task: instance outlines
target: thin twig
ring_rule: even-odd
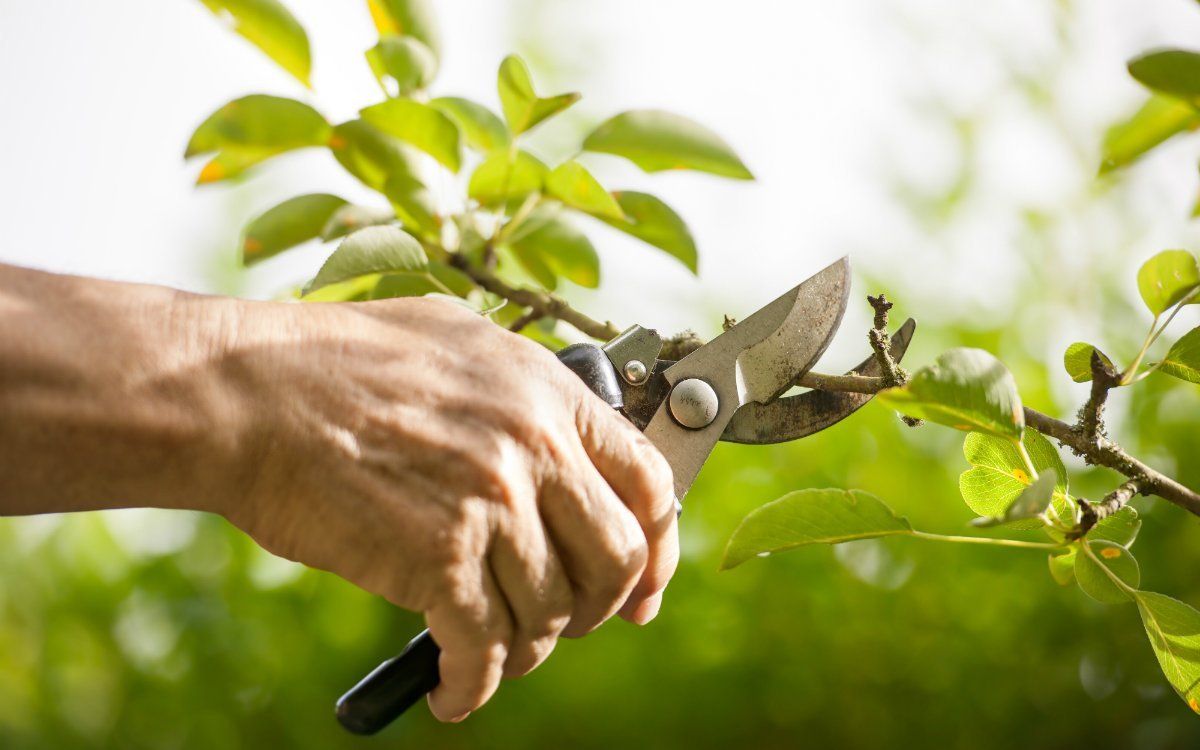
[[[1085,535],[1103,519],[1113,515],[1125,507],[1132,498],[1138,494],[1145,494],[1147,483],[1140,479],[1132,479],[1123,483],[1109,494],[1099,503],[1093,504],[1083,498],[1077,498],[1081,513],[1078,530],[1070,535],[1071,538],[1079,538]]]
[[[1121,376],[1098,351],[1093,349],[1090,361],[1092,380],[1089,398],[1078,414],[1078,430],[1083,440],[1090,444],[1097,444],[1106,437],[1104,418],[1104,410],[1109,391],[1120,384]]]
[[[866,394],[873,394],[891,386],[881,377],[852,374],[840,375],[831,375],[810,371],[800,378],[796,384],[802,387],[835,392],[844,392]]]
[[[874,310],[873,326],[868,333],[868,340],[882,371],[882,377],[889,387],[898,387],[904,385],[907,380],[907,374],[899,365],[892,356],[890,350],[890,338],[888,332],[889,311],[894,305],[886,299],[885,295],[881,293],[876,298],[868,295],[867,300]]]
[[[511,302],[537,312],[540,317],[552,317],[567,323],[590,337],[604,340],[615,338],[621,331],[610,322],[600,322],[576,310],[561,298],[550,293],[532,289],[515,287],[502,280],[489,270],[481,268],[458,253],[447,253],[450,264],[467,274],[482,288]]]
[[[908,375],[891,354],[890,338],[888,333],[889,311],[894,305],[881,293],[875,297],[868,295],[867,299],[874,311],[873,325],[868,334],[868,339],[876,360],[880,366],[885,387],[901,387],[908,381]],[[921,419],[901,414],[901,421],[909,427],[918,427],[925,423]]]
[[[530,309],[514,321],[509,326],[509,330],[513,332],[519,332],[528,326],[542,319],[544,316],[540,310],[534,309]]]

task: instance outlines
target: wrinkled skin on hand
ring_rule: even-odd
[[[254,466],[244,493],[216,509],[275,554],[330,571],[405,608],[423,612],[440,647],[441,684],[429,696],[431,710],[440,720],[458,720],[490,699],[501,678],[526,674],[550,654],[559,636],[583,636],[616,613],[641,625],[654,617],[679,557],[671,471],[655,447],[543,348],[451,303],[434,300],[392,300],[371,303],[290,305],[250,303],[241,309],[223,360],[245,409],[239,453]]]

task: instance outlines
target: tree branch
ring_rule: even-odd
[[[883,373],[882,378],[888,385],[884,387],[903,386],[907,381],[907,373],[899,365],[892,356],[890,352],[890,338],[888,333],[889,311],[894,305],[886,299],[885,295],[881,293],[877,297],[867,296],[868,302],[874,310],[873,326],[868,332],[868,340]]]
[[[892,386],[881,376],[867,376],[854,374],[838,375],[823,374],[814,371],[810,371],[797,380],[796,384],[802,387],[835,392],[844,392],[864,394],[873,394]]]
[[[1115,386],[1110,368],[1100,358],[1092,356],[1093,384],[1091,397],[1080,411],[1080,425],[1073,426],[1028,407],[1023,408],[1026,425],[1058,441],[1090,465],[1103,466],[1114,470],[1130,479],[1099,505],[1088,507],[1099,508],[1115,496],[1124,497],[1123,504],[1135,493],[1127,490],[1136,483],[1136,493],[1157,495],[1200,517],[1200,494],[1133,457],[1104,435],[1103,412],[1108,390]],[[564,300],[548,292],[511,286],[486,269],[480,268],[458,253],[447,252],[448,262],[468,275],[483,289],[528,309],[525,317],[550,317],[566,322],[592,338],[606,340],[617,336],[621,331],[611,322],[600,322],[574,309]],[[907,376],[890,355],[886,330],[890,303],[881,295],[868,298],[876,314],[869,340],[885,375],[876,377],[856,375],[829,375],[810,371],[797,381],[797,385],[820,390],[872,394],[903,383]],[[692,348],[703,342],[694,334],[675,337]]]
[[[509,326],[509,330],[513,332],[519,332],[528,326],[536,322],[544,317],[540,310],[530,309],[514,321]]]
[[[1109,390],[1120,385],[1121,376],[1105,359],[1097,350],[1093,349],[1090,361],[1092,383],[1089,398],[1078,414],[1078,430],[1085,441],[1096,446],[1106,435],[1104,420],[1104,410]]]
[[[532,289],[515,287],[502,280],[492,272],[472,263],[459,253],[446,253],[449,263],[468,275],[482,288],[522,307],[529,308],[529,315],[555,318],[571,325],[592,338],[607,340],[613,338],[621,332],[612,322],[600,322],[576,310],[560,297],[550,293]]]
[[[1076,539],[1083,537],[1100,521],[1116,513],[1126,506],[1135,495],[1149,493],[1147,483],[1139,479],[1133,479],[1123,483],[1115,490],[1108,495],[1099,504],[1093,504],[1083,498],[1077,498],[1082,513],[1078,531],[1071,534],[1070,537]]]
[[[894,305],[881,293],[875,297],[868,295],[867,299],[874,311],[873,325],[868,334],[868,341],[883,374],[882,379],[886,387],[901,387],[907,382],[908,374],[896,361],[891,354],[890,339],[888,332],[889,312]],[[918,427],[925,423],[921,419],[902,414],[901,419],[908,427]]]
[[[1090,465],[1103,466],[1114,470],[1137,483],[1137,491],[1142,494],[1155,494],[1200,517],[1200,494],[1156,470],[1129,454],[1117,444],[1106,437],[1091,440],[1085,435],[1084,430],[1025,406],[1024,415],[1026,426],[1056,440]],[[883,377],[851,375],[828,375],[810,371],[797,382],[800,386],[823,390],[869,394],[874,394],[890,386]]]
[[[1107,438],[1100,438],[1094,444],[1085,439],[1079,430],[1066,423],[1026,407],[1025,412],[1026,424],[1040,432],[1057,440],[1090,465],[1105,466],[1141,483],[1140,490],[1143,494],[1152,493],[1164,498],[1200,517],[1200,494],[1152,468],[1124,451],[1120,446]]]

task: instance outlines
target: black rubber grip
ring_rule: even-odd
[[[439,683],[438,662],[440,649],[428,631],[424,630],[412,640],[399,655],[382,663],[339,699],[336,705],[336,716],[343,727],[356,734],[365,735],[375,734],[401,715]]]
[[[383,729],[436,687],[439,682],[438,663],[440,649],[426,629],[413,639],[399,655],[382,663],[336,702],[337,720],[349,731],[361,735],[372,735]],[[593,344],[574,344],[558,352],[558,359],[581,378],[597,395],[614,408],[622,408],[623,400],[616,373],[604,352]]]

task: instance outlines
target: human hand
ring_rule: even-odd
[[[254,478],[213,507],[274,553],[336,574],[405,608],[423,612],[439,646],[441,683],[429,696],[431,710],[440,720],[459,720],[491,698],[501,677],[526,674],[548,656],[559,636],[583,636],[616,613],[641,625],[655,617],[679,556],[670,466],[643,436],[543,348],[448,302],[411,299],[365,303],[290,305],[247,303],[241,306],[224,357],[237,404],[241,404],[239,454],[248,462]]]

